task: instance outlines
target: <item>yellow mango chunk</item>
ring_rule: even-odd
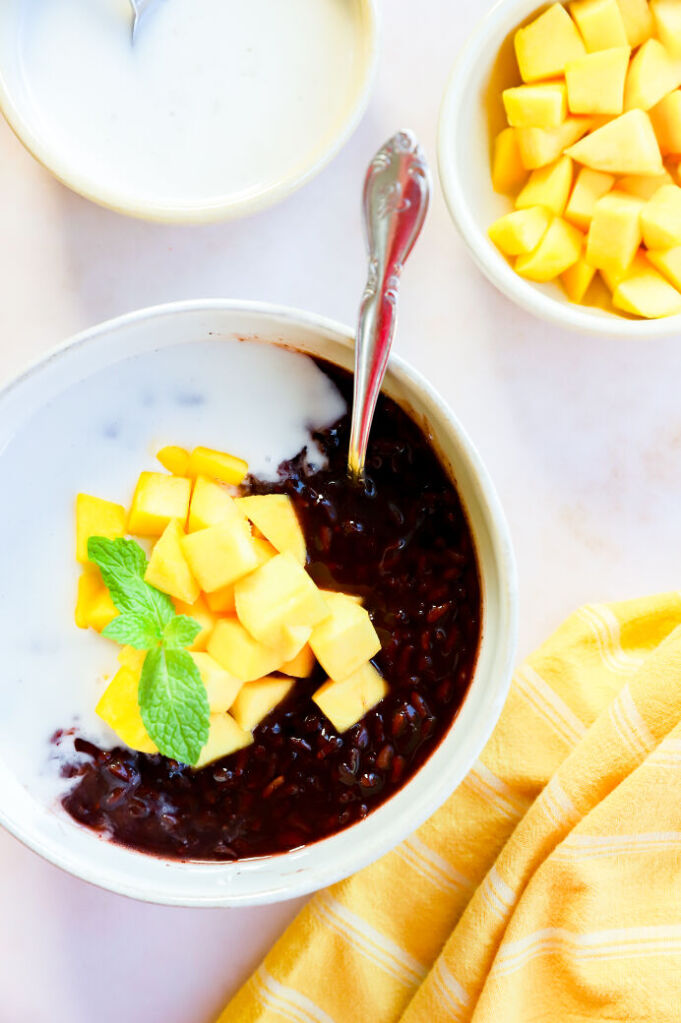
[[[596,114],[619,115],[623,112],[625,83],[628,69],[630,52],[628,47],[618,47],[589,54],[569,64],[565,71],[569,109],[572,114]]]
[[[569,11],[576,23],[589,53],[614,47],[628,46],[628,39],[623,19],[616,0],[574,0],[569,6]]]
[[[205,652],[197,652],[192,654],[205,687],[211,714],[221,713],[229,710],[242,686],[243,682],[224,669],[212,656]]]
[[[622,191],[646,201],[650,199],[659,189],[662,185],[669,184],[673,184],[673,179],[665,169],[661,175],[648,176],[644,175],[629,175],[621,177],[617,183],[618,190]]]
[[[492,182],[494,190],[501,194],[511,194],[521,187],[527,176],[527,171],[521,159],[515,130],[509,127],[501,131],[494,140],[492,158]]]
[[[665,95],[678,87],[681,82],[681,65],[667,51],[658,39],[649,39],[644,43],[631,60],[625,86],[624,103],[625,110],[639,109],[647,111],[659,102]]]
[[[602,279],[611,294],[614,292],[618,284],[627,276],[635,272],[644,271],[648,268],[649,264],[646,258],[646,254],[644,249],[640,249],[636,254],[631,264],[624,269],[619,268],[615,269],[611,267],[602,269],[599,272]]]
[[[84,570],[79,579],[78,584],[77,601],[75,611],[75,621],[77,626],[84,629],[93,628],[100,633],[119,613],[112,601],[107,588],[102,579],[99,570],[91,566]]]
[[[571,224],[556,216],[536,250],[528,255],[518,257],[515,264],[515,270],[523,277],[538,282],[546,282],[560,275],[579,259],[583,244],[583,234]]]
[[[644,111],[636,109],[620,115],[568,148],[565,152],[576,161],[593,169],[615,174],[653,175],[662,173],[663,169],[661,154],[650,119]]]
[[[662,98],[660,102],[650,110],[649,114],[662,155],[672,154],[677,156],[681,154],[681,90],[676,89]]]
[[[121,666],[129,668],[137,673],[138,677],[140,676],[147,651],[143,650],[139,650],[133,647],[125,645],[119,652],[118,659]]]
[[[208,607],[212,612],[219,614],[235,614],[234,582],[205,595],[205,600]]]
[[[644,205],[641,200],[622,192],[614,190],[597,201],[587,238],[586,259],[594,268],[623,272],[630,266],[641,243],[641,231],[640,216]]]
[[[194,577],[184,554],[181,542],[185,534],[182,527],[177,519],[173,519],[168,524],[153,548],[144,577],[146,582],[173,597],[188,604],[194,604],[199,597],[200,585]]]
[[[268,678],[263,678],[245,683],[238,695],[232,708],[232,713],[235,719],[244,730],[253,731],[287,696],[295,684],[293,679],[282,676],[273,676]]]
[[[316,663],[315,658],[309,643],[306,643],[295,657],[281,665],[281,672],[285,675],[296,678],[307,678],[312,672]]]
[[[177,519],[184,523],[187,517],[191,490],[191,483],[189,479],[152,472],[142,472],[139,477],[133,498],[128,520],[128,532],[140,536],[160,536],[172,519]]]
[[[644,270],[639,270],[627,275],[617,286],[613,293],[613,305],[621,310],[647,318],[656,318],[681,314],[681,294],[660,274],[652,266]]]
[[[205,651],[210,636],[218,618],[210,609],[204,596],[199,596],[195,602],[188,603],[178,599],[174,599],[175,609],[178,615],[185,615],[194,619],[201,626],[201,630],[191,646],[187,648],[191,651]]]
[[[564,151],[593,128],[593,119],[588,117],[574,117],[569,117],[556,129],[546,130],[538,128],[515,128],[521,159],[527,170],[539,168],[554,162],[562,155]]]
[[[195,481],[190,501],[187,531],[194,532],[225,521],[239,522],[244,518],[239,511],[234,499],[221,485],[203,476],[198,476]]]
[[[290,552],[300,564],[304,565],[307,557],[305,538],[297,516],[293,502],[288,495],[276,494],[247,496],[236,500],[238,508],[280,553]]]
[[[585,53],[585,47],[581,37],[572,19],[561,4],[556,3],[525,27],[516,31],[514,38],[515,52],[521,76],[524,82],[532,82],[562,75],[567,63]]]
[[[371,663],[365,663],[357,671],[340,682],[329,680],[318,689],[313,696],[313,700],[325,716],[330,720],[337,732],[342,733],[355,724],[369,711],[379,703],[388,693],[388,685]]]
[[[140,672],[124,666],[118,671],[105,690],[95,708],[97,714],[116,734],[123,743],[132,749],[149,754],[158,753],[158,749],[148,734],[143,723],[138,702],[138,687]]]
[[[182,550],[188,562],[193,575],[197,579],[202,590],[208,593],[226,586],[257,568],[259,562],[258,553],[247,522],[242,518],[240,522],[225,521],[189,534],[181,539]]]
[[[290,644],[290,636],[284,632],[284,628],[313,628],[330,615],[330,609],[326,600],[311,578],[289,552],[278,555],[235,584],[235,600],[237,614],[241,622],[254,638],[267,645],[275,648]],[[289,660],[298,651],[294,651],[284,659]]]
[[[641,223],[644,243],[648,249],[669,249],[681,244],[681,187],[673,185],[663,185],[643,207],[641,213]]]
[[[556,82],[506,88],[501,95],[509,125],[516,127],[537,127],[547,129],[556,128],[564,121],[567,113],[567,100],[565,84]]]
[[[186,449],[176,446],[166,446],[157,452],[156,458],[164,468],[174,475],[180,476],[184,476],[188,474],[189,468],[190,454]]]
[[[651,37],[654,31],[653,17],[648,4],[647,0],[617,0],[627,36],[629,47],[636,47]]]
[[[586,262],[584,258],[581,257],[561,275],[561,282],[567,296],[572,302],[581,303],[596,273],[596,269]]]
[[[677,290],[681,291],[681,245],[670,249],[649,251],[646,255],[649,262],[664,275]]]
[[[381,643],[367,611],[353,600],[340,593],[327,592],[325,598],[331,613],[327,619],[313,629],[309,642],[314,655],[330,678],[339,681],[358,670],[365,661],[369,661],[381,648]]]
[[[294,660],[305,646],[308,645],[313,629],[309,626],[296,626],[284,625],[282,629],[282,640],[280,648],[284,656],[286,662]]]
[[[492,224],[488,230],[488,234],[493,243],[507,256],[513,256],[528,253],[534,250],[547,230],[552,218],[550,212],[542,206],[536,206],[529,209],[516,210],[500,218]]]
[[[593,214],[595,203],[613,188],[615,181],[615,176],[583,167],[579,172],[566,207],[564,215],[566,219],[582,230],[588,230]]]
[[[654,20],[656,34],[669,53],[674,57],[681,57],[681,5],[678,0],[651,0],[650,7]]]
[[[81,493],[76,496],[76,558],[80,563],[85,564],[89,562],[87,547],[88,541],[91,536],[99,536],[111,539],[122,537],[125,533],[126,521],[126,512],[122,505],[113,503],[88,494]]]
[[[248,472],[248,464],[242,459],[228,453],[204,447],[196,447],[190,457],[189,472],[194,475],[203,475],[228,484],[237,485],[242,482]]]
[[[209,639],[207,651],[217,662],[231,674],[245,682],[260,678],[281,668],[285,660],[281,652],[257,641],[236,618],[226,618],[218,621]]]
[[[198,770],[215,761],[231,754],[252,744],[253,738],[251,734],[241,728],[229,713],[220,713],[210,715],[209,734],[208,739],[194,768]]]
[[[561,215],[564,210],[571,190],[573,175],[573,164],[569,157],[562,156],[554,163],[532,171],[526,184],[516,199],[515,205],[517,210],[528,209],[532,207],[543,207],[555,215]]]

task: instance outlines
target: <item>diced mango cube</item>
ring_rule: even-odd
[[[651,0],[650,9],[654,18],[656,34],[669,53],[674,57],[681,57],[681,5],[678,0]]]
[[[178,519],[173,519],[168,524],[153,548],[144,577],[146,582],[173,597],[187,604],[194,604],[199,597],[200,587],[193,575],[185,556],[181,542],[185,534]]]
[[[217,620],[216,616],[208,606],[206,597],[200,596],[192,603],[187,603],[181,600],[174,601],[176,611],[178,615],[185,615],[194,619],[202,627],[192,645],[187,648],[191,651],[204,651]]]
[[[184,523],[187,517],[191,490],[191,483],[189,479],[152,472],[142,472],[139,477],[133,498],[128,520],[128,532],[140,536],[160,536],[172,519],[177,519]]]
[[[675,184],[662,186],[643,207],[641,213],[641,223],[644,243],[648,249],[669,249],[681,244],[681,188]]]
[[[238,695],[232,708],[232,714],[244,730],[253,731],[286,697],[290,692],[295,684],[293,679],[282,676],[267,677],[245,683]]]
[[[330,609],[326,600],[309,575],[289,552],[278,555],[244,578],[239,580],[235,587],[235,599],[237,614],[242,624],[260,642],[276,648],[286,642],[284,627],[304,627],[313,628],[330,615]]]
[[[657,39],[649,39],[644,43],[631,60],[625,86],[624,103],[625,110],[639,109],[647,111],[659,102],[665,95],[678,87],[681,82],[681,65],[674,59]]]
[[[200,674],[205,687],[211,714],[221,713],[230,709],[244,682],[227,672],[210,654],[203,652],[197,652],[192,655]]]
[[[676,89],[662,98],[659,103],[650,110],[649,114],[662,155],[672,154],[676,156],[681,155],[681,90]]]
[[[585,53],[585,47],[581,37],[572,19],[561,4],[555,3],[529,24],[515,32],[514,41],[515,51],[521,76],[526,83],[562,75],[567,63]]]
[[[215,761],[231,754],[252,744],[253,738],[251,734],[241,728],[229,713],[220,713],[210,715],[209,734],[208,739],[197,762],[194,766],[198,770]]]
[[[221,485],[203,476],[198,476],[195,482],[190,501],[187,531],[194,532],[225,521],[239,522],[244,518],[239,511],[234,499]]]
[[[157,459],[164,468],[174,475],[180,476],[184,476],[188,474],[189,469],[190,453],[185,449],[178,446],[166,446],[157,452]]]
[[[492,159],[492,183],[495,191],[502,194],[511,194],[521,187],[527,176],[527,171],[521,159],[516,133],[514,129],[509,127],[501,131],[494,139]]]
[[[644,204],[636,198],[625,193],[613,190],[596,203],[587,239],[586,260],[594,268],[623,272],[630,266],[641,243],[641,231],[640,216]]]
[[[488,230],[488,234],[493,243],[507,256],[512,256],[524,254],[534,250],[547,230],[552,218],[550,212],[542,206],[536,206],[532,208],[517,210],[503,216],[493,223]]]
[[[138,677],[140,676],[147,651],[134,648],[126,645],[121,648],[118,655],[118,660],[121,666],[129,668],[137,673]]]
[[[562,156],[554,163],[532,171],[526,184],[516,199],[515,205],[517,210],[528,209],[532,207],[543,207],[555,215],[562,215],[566,205],[572,184],[573,172],[573,164],[569,157]]]
[[[613,188],[615,181],[615,176],[583,167],[579,172],[564,214],[566,219],[582,230],[588,230],[593,214],[595,204],[599,199]]]
[[[306,643],[295,657],[281,665],[281,672],[285,675],[296,678],[307,678],[312,672],[316,663],[315,658],[309,643]]]
[[[673,179],[665,169],[661,175],[648,176],[644,175],[627,175],[620,178],[617,183],[618,190],[623,191],[647,202],[664,184],[673,184]]]
[[[532,253],[517,258],[515,265],[516,272],[528,279],[538,282],[548,282],[561,274],[579,259],[583,244],[583,234],[571,224],[559,217],[555,217],[539,245]]]
[[[681,245],[673,248],[665,250],[653,250],[646,253],[648,261],[664,275],[677,290],[681,291]]]
[[[596,269],[586,262],[584,258],[580,257],[578,261],[561,274],[561,281],[567,296],[572,302],[581,303],[596,273]]]
[[[282,629],[282,635],[281,650],[286,662],[288,662],[295,659],[304,647],[308,645],[313,629],[309,626],[296,626],[284,625]]]
[[[589,53],[615,47],[629,46],[625,26],[616,0],[575,0],[569,4],[569,12],[575,21]]]
[[[292,501],[288,495],[280,494],[270,494],[268,495],[253,495],[237,499],[236,503],[239,509],[280,553],[289,552],[304,566],[307,557],[305,538]]]
[[[567,101],[565,84],[557,82],[525,85],[505,89],[501,95],[509,125],[516,127],[538,127],[546,129],[556,128],[564,121],[567,113]]]
[[[132,749],[149,754],[158,753],[158,749],[149,736],[142,720],[138,700],[138,687],[140,672],[124,666],[118,671],[105,690],[95,708],[97,714],[117,735],[122,742]]]
[[[329,680],[318,689],[313,696],[313,700],[339,733],[344,732],[357,722],[388,694],[388,686],[385,680],[371,663],[365,663],[355,672],[340,682]]]
[[[616,287],[613,294],[613,305],[621,310],[647,318],[656,318],[681,314],[681,294],[660,274],[651,266],[644,270],[639,270],[627,275]]]
[[[629,62],[629,47],[618,47],[589,54],[570,63],[565,70],[569,108],[572,114],[597,114],[620,115],[624,108],[624,92]]]
[[[101,577],[99,570],[91,566],[84,570],[79,579],[75,617],[76,625],[81,629],[91,628],[100,632],[119,614]]]
[[[593,119],[589,117],[572,117],[567,118],[558,128],[549,130],[537,128],[515,128],[521,159],[525,167],[530,170],[542,167],[555,161],[571,146],[586,134],[593,126]]]
[[[207,651],[215,660],[231,674],[245,682],[260,678],[280,668],[285,660],[280,651],[258,642],[236,618],[226,618],[218,621],[209,639]]]
[[[636,254],[630,266],[624,269],[619,268],[615,269],[611,267],[602,269],[599,272],[602,279],[610,293],[613,294],[617,286],[624,278],[635,272],[648,270],[649,265],[644,248],[640,249]]]
[[[650,119],[644,111],[636,109],[620,115],[568,148],[565,152],[576,161],[594,169],[615,174],[653,175],[662,173],[663,169],[661,154]]]
[[[259,558],[248,524],[244,518],[239,522],[225,521],[189,534],[183,537],[181,541],[183,551],[193,574],[200,584],[201,589],[209,593],[226,586],[252,571],[258,566]]]
[[[617,0],[630,47],[636,47],[651,37],[654,31],[653,17],[648,4],[647,0]]]
[[[125,533],[126,521],[126,513],[123,506],[88,494],[80,493],[76,499],[76,559],[86,565],[89,561],[87,548],[89,537],[94,536],[99,536],[111,539],[122,537]]]
[[[242,482],[248,472],[248,464],[242,459],[228,453],[204,447],[196,447],[190,457],[189,472],[194,475],[204,475],[228,484],[237,485]]]
[[[381,643],[367,611],[353,600],[341,593],[326,592],[325,597],[331,612],[331,616],[315,627],[310,638],[310,646],[317,659],[330,678],[339,681],[358,670],[365,661],[369,661],[381,648]]]
[[[232,614],[236,611],[234,592],[234,582],[205,595],[205,600],[208,607],[211,611],[217,614]]]

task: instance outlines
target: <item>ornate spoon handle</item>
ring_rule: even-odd
[[[429,202],[431,186],[429,169],[424,154],[413,133],[403,129],[386,142],[372,160],[366,175],[363,194],[363,209],[369,256],[368,278],[360,308],[355,351],[355,370],[351,433],[348,457],[349,472],[354,479],[362,479],[369,435],[375,407],[385,373],[395,331],[398,291],[402,268],[422,228]]]

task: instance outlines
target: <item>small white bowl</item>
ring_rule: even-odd
[[[481,646],[474,676],[460,712],[442,742],[407,785],[364,820],[338,834],[292,852],[228,863],[182,862],[145,855],[105,840],[25,789],[6,749],[0,748],[0,822],[29,847],[72,874],[113,891],[147,901],[184,906],[219,906],[267,903],[304,894],[341,879],[376,859],[412,832],[437,809],[463,779],[491,734],[507,694],[515,654],[517,595],[514,561],[506,522],[490,478],[455,415],[422,376],[396,356],[391,357],[385,388],[423,427],[453,474],[472,529],[481,570],[483,613]],[[64,455],[49,420],[64,414],[51,409],[76,385],[107,369],[114,374],[116,365],[151,354],[159,372],[176,345],[220,339],[263,342],[322,357],[349,369],[353,362],[353,334],[348,328],[304,312],[253,303],[207,301],[182,303],[143,310],[93,328],[52,352],[0,392],[0,472],[9,440],[27,429],[35,413],[42,415],[40,434],[31,434],[45,464]],[[15,538],[5,557],[17,559],[38,580],[38,566],[31,566],[33,528],[57,530],[56,550],[67,552],[53,570],[63,576],[71,545],[67,520],[60,524],[59,500],[42,480],[39,500],[42,511],[33,526],[14,523],[6,501],[0,510],[0,531]],[[67,457],[80,465],[89,444],[102,443],[95,417],[71,398],[69,415],[77,416]],[[37,699],[29,677],[18,690],[20,699]],[[43,636],[41,649],[49,652],[60,639]],[[224,383],[228,393],[239,385],[228,373]],[[30,487],[35,466],[25,465],[26,485]],[[144,399],[160,415],[157,398]],[[78,650],[89,637],[80,633]]]
[[[514,31],[548,6],[533,0],[500,0],[479,23],[463,46],[449,78],[440,113],[438,140],[439,173],[446,201],[452,216],[477,265],[505,295],[530,312],[552,322],[592,334],[615,335],[642,339],[676,334],[681,328],[681,316],[650,320],[628,318],[605,309],[571,303],[558,283],[536,284],[519,277],[489,238],[486,232],[494,220],[513,209],[509,199],[494,192],[491,181],[490,160],[492,137],[505,125],[500,95],[503,89],[520,81],[511,43]]]

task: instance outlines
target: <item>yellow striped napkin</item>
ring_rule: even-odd
[[[313,898],[220,1017],[220,1023],[509,1023],[579,1023],[590,1020],[660,1023],[681,1021],[681,634],[681,596],[672,594],[614,605],[589,605],[576,612],[516,673],[506,707],[481,758],[449,801],[412,837],[376,864]]]

